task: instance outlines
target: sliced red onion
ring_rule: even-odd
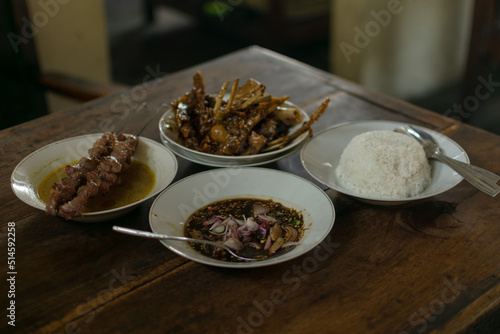
[[[214,222],[210,228],[210,230],[212,230],[216,228],[221,225],[223,225],[221,224],[225,221],[223,220],[219,218],[219,219]]]
[[[267,228],[266,230],[261,224],[258,229],[258,233],[264,236],[264,234],[265,236],[267,232]]]
[[[237,228],[235,227],[229,227],[226,231],[226,233],[223,238],[223,240],[227,240],[231,238],[238,239],[239,239],[240,235],[240,234]]]
[[[272,244],[272,240],[270,236],[269,235],[264,246],[264,250],[268,250],[271,246]]]
[[[256,217],[260,215],[265,215],[269,210],[269,209],[262,205],[257,203],[253,205],[253,213],[254,217]]]
[[[253,232],[249,230],[246,228],[241,228],[240,226],[240,229],[238,231],[241,236],[248,236],[252,234]]]
[[[237,219],[233,217],[234,221],[240,226],[246,225],[245,224],[246,219]]]
[[[244,227],[248,229],[248,230],[252,232],[257,230],[259,228],[259,224],[252,218],[251,217],[246,219]]]
[[[254,219],[250,217],[245,220],[245,224],[238,229],[239,233],[242,235],[249,235],[256,231],[260,228],[260,225],[256,223]]]
[[[227,225],[219,224],[219,225],[210,229],[212,233],[217,234],[223,234],[225,233],[227,229]]]
[[[224,245],[228,246],[230,248],[238,251],[243,249],[245,247],[243,243],[238,240],[233,238],[230,238],[224,242]]]
[[[274,217],[266,215],[258,215],[257,217],[260,221],[265,222],[269,224],[275,224],[277,221],[278,220]]]
[[[212,217],[212,218],[208,220],[203,223],[204,226],[208,226],[218,222],[219,224],[223,221],[222,217],[216,216]]]
[[[232,216],[228,217],[230,218],[225,219],[222,223],[222,224],[226,224],[227,226],[231,228],[235,227],[237,228],[239,226],[234,217]]]

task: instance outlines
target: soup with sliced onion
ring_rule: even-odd
[[[302,214],[296,210],[287,207],[275,201],[250,198],[240,198],[219,201],[209,204],[193,213],[185,223],[185,236],[192,238],[203,239],[219,242],[229,247],[242,256],[253,258],[265,258],[282,254],[291,250],[297,245],[304,232],[304,220]],[[228,261],[239,261],[222,248],[199,243],[191,243],[192,247],[202,254],[218,259]]]

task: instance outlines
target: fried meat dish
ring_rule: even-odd
[[[309,121],[293,134],[288,134],[290,127],[302,123],[302,117],[298,109],[284,102],[290,98],[288,96],[276,97],[266,94],[266,86],[252,79],[239,87],[239,79],[234,80],[230,90],[230,81],[224,82],[218,94],[212,95],[206,93],[202,74],[198,70],[193,78],[193,86],[190,92],[171,102],[172,109],[175,114],[175,127],[180,143],[188,148],[206,153],[232,156],[251,155],[284,147],[290,142],[301,134],[309,130],[313,122]],[[327,102],[310,118],[315,120],[325,111]],[[225,98],[229,90],[229,97]]]

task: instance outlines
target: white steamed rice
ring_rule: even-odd
[[[339,164],[336,170],[336,175],[341,185],[352,193],[361,196],[380,199],[402,199],[418,195],[431,183],[431,169],[422,146],[413,139],[403,134],[390,131],[370,131],[357,136],[351,140],[342,153]]]

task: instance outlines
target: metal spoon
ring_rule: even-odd
[[[411,126],[403,126],[394,130],[394,131],[408,135],[419,142],[423,147],[427,158],[433,158],[441,162],[446,164],[453,169],[466,180],[478,189],[491,196],[494,197],[500,192],[500,186],[496,183],[500,180],[500,176],[479,167],[462,162],[448,157],[442,153],[437,143],[431,135],[421,130],[419,130]]]
[[[229,253],[236,258],[242,261],[247,261],[245,262],[263,260],[266,258],[250,258],[244,257],[239,255],[227,246],[221,243],[206,240],[189,238],[188,237],[172,236],[144,231],[133,229],[117,226],[113,226],[113,230],[122,233],[135,236],[148,238],[155,239],[167,240],[182,241],[207,244],[225,249]]]

